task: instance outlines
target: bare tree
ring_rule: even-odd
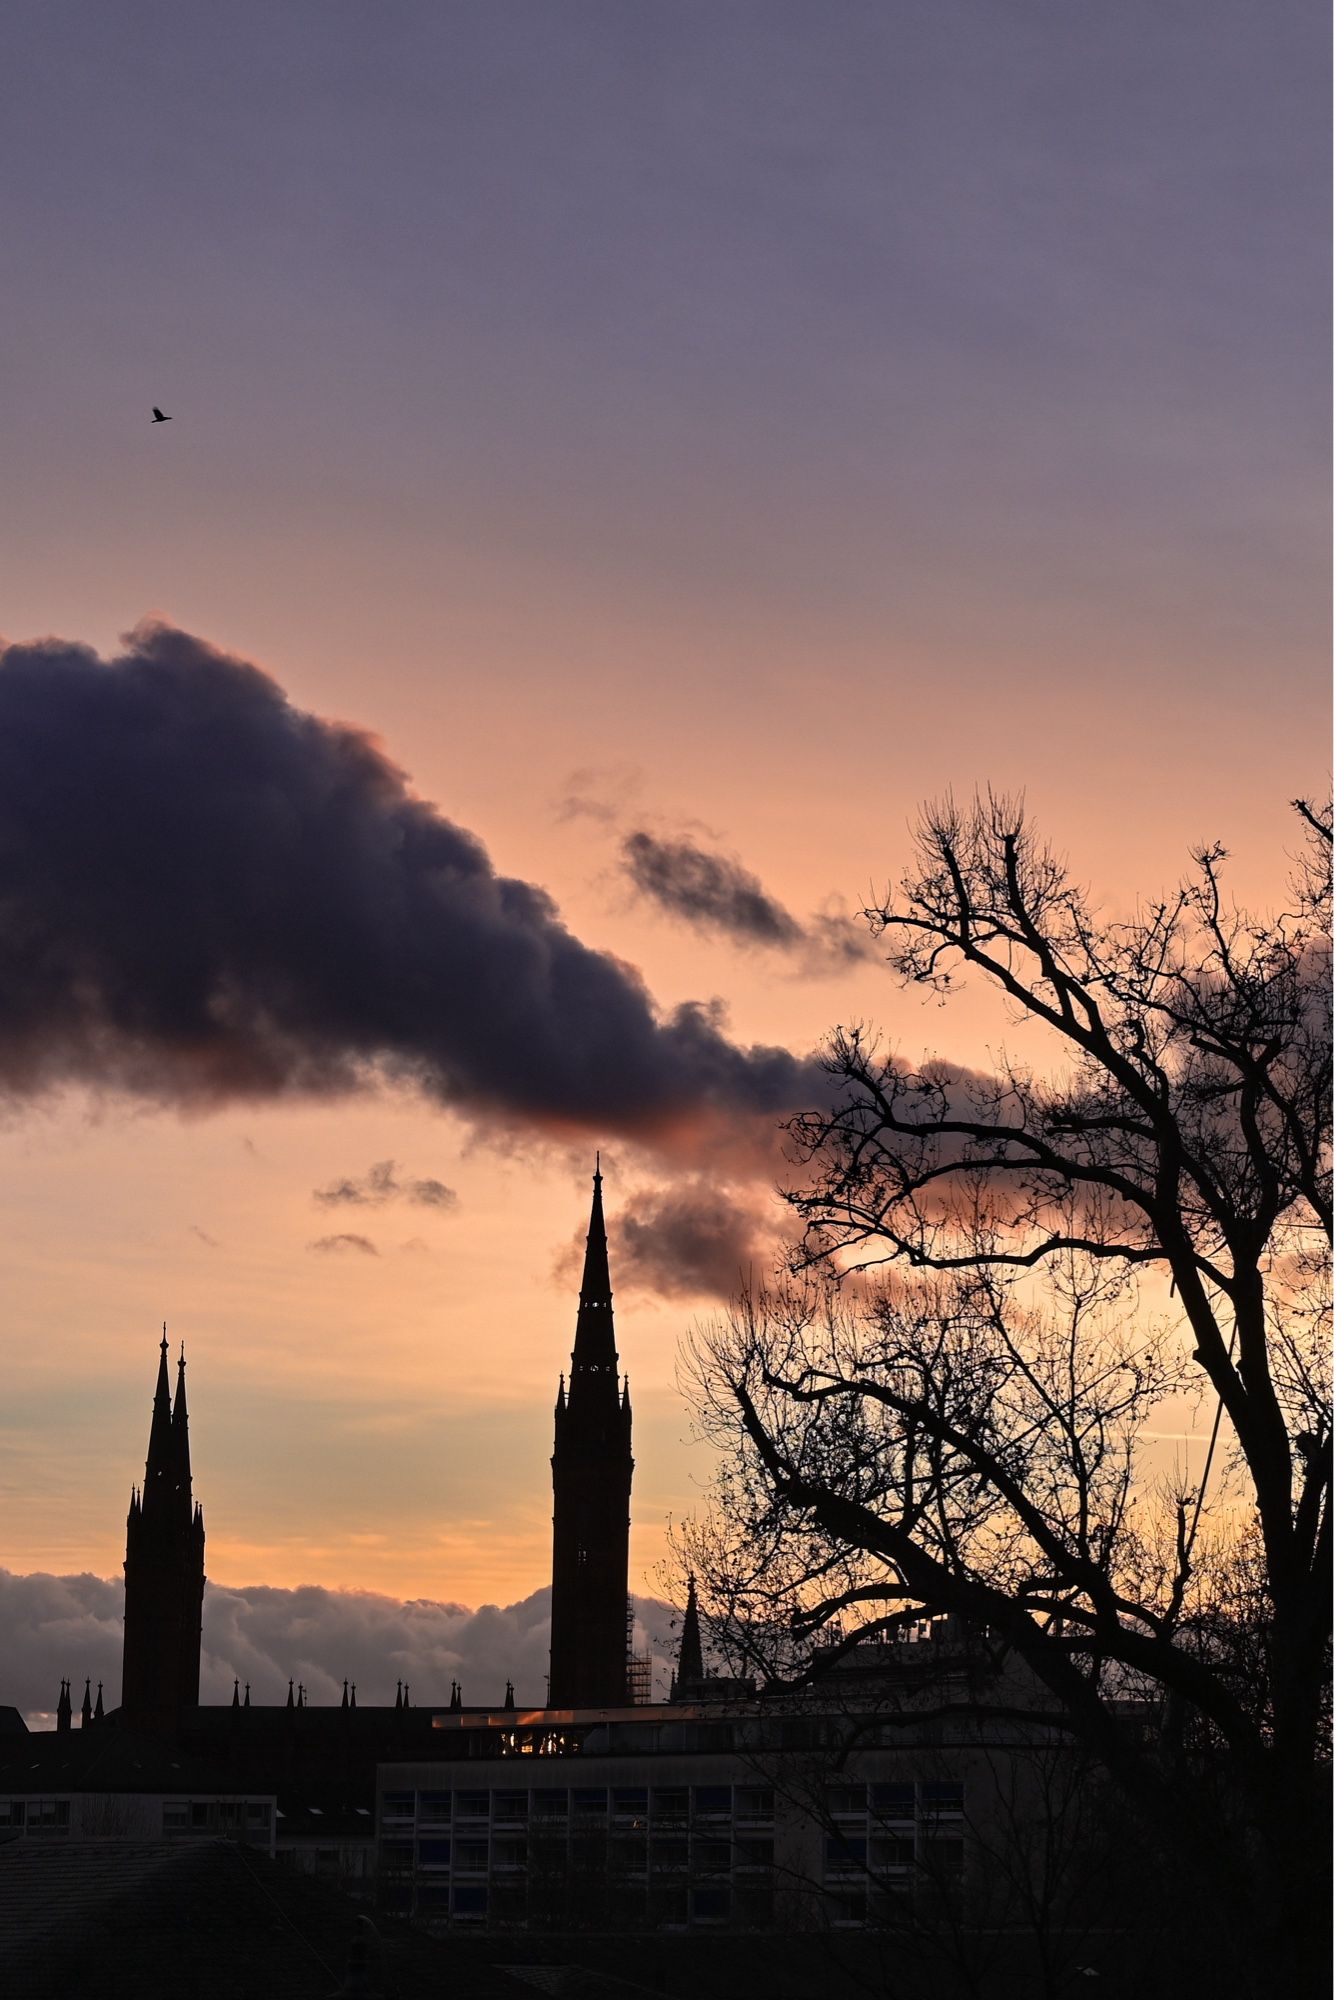
[[[828,1051],[832,1103],[791,1128],[809,1181],[789,1197],[805,1229],[794,1267],[808,1283],[777,1298],[748,1301],[697,1340],[692,1371],[705,1428],[723,1443],[723,1504],[688,1552],[735,1644],[782,1627],[803,1639],[832,1624],[884,1630],[929,1610],[957,1612],[997,1635],[1132,1797],[1203,1855],[1217,1827],[1188,1816],[1163,1751],[1126,1718],[1132,1690],[1157,1698],[1182,1744],[1208,1745],[1237,1813],[1261,1901],[1292,1917],[1326,1705],[1330,1616],[1330,1418],[1326,1347],[1330,1227],[1329,815],[1298,807],[1311,845],[1297,863],[1288,910],[1261,921],[1227,903],[1221,848],[1202,849],[1178,894],[1120,922],[1102,919],[1006,799],[933,809],[920,825],[918,865],[896,898],[866,913],[898,977],[948,995],[967,975],[989,982],[1044,1044],[1044,1066],[1003,1055],[986,1077],[935,1064],[909,1069],[860,1028],[839,1029]],[[1140,1468],[1144,1420],[1166,1392],[1194,1383],[1216,1413],[1209,1471],[1194,1490],[1154,1496]],[[1228,1525],[1254,1520],[1248,1623],[1218,1609]],[[1242,1626],[1263,1652],[1263,1699],[1238,1664]],[[1232,1468],[1231,1492],[1210,1523],[1219,1460]],[[1146,1326],[1140,1289],[1159,1309]]]

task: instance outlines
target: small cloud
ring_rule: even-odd
[[[637,892],[664,912],[699,929],[726,936],[738,944],[779,950],[800,960],[803,970],[814,976],[875,954],[869,934],[834,905],[803,923],[798,921],[737,858],[705,848],[689,838],[663,839],[641,828],[628,834],[621,843],[621,865]]]
[[[316,1239],[307,1245],[308,1250],[322,1254],[355,1251],[363,1255],[378,1256],[379,1252],[373,1242],[363,1234],[344,1232]]]
[[[407,1184],[406,1197],[413,1204],[445,1210],[458,1206],[457,1192],[437,1179],[427,1178],[413,1181]]]
[[[202,1244],[211,1249],[217,1249],[221,1247],[219,1240],[197,1225],[190,1225],[190,1231]]]
[[[372,1164],[361,1178],[345,1177],[313,1192],[313,1199],[322,1206],[380,1206],[398,1200],[443,1211],[457,1206],[458,1196],[454,1190],[436,1178],[400,1179],[396,1162],[391,1159]]]
[[[739,941],[789,948],[802,941],[802,927],[763,887],[758,878],[733,858],[703,849],[688,839],[664,840],[642,829],[630,833],[621,844],[622,865],[638,891],[668,913],[700,927],[719,931]]]
[[[640,784],[640,772],[631,766],[583,767],[571,771],[566,779],[562,793],[553,803],[552,811],[557,822],[562,823],[579,818],[587,818],[605,825],[615,824],[623,815]]]

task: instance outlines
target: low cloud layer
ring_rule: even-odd
[[[458,1196],[452,1188],[436,1178],[400,1178],[394,1160],[373,1163],[365,1175],[358,1178],[344,1178],[313,1192],[313,1199],[322,1206],[381,1206],[398,1201],[443,1211],[457,1207]]]
[[[379,1254],[376,1245],[363,1234],[352,1232],[340,1232],[313,1240],[306,1246],[310,1251],[321,1254],[339,1254],[348,1252],[374,1256]]]
[[[825,912],[801,923],[765,889],[759,878],[735,858],[703,847],[687,837],[667,840],[640,828],[626,835],[621,844],[621,866],[637,892],[670,916],[741,945],[768,948],[800,958],[804,971],[817,973],[876,955],[868,932],[841,914]]]
[[[323,1589],[230,1588],[209,1582],[205,1596],[200,1696],[205,1703],[230,1701],[234,1679],[250,1684],[254,1703],[284,1702],[289,1678],[304,1684],[315,1704],[339,1700],[344,1677],[356,1682],[361,1705],[392,1704],[397,1680],[408,1682],[415,1705],[445,1705],[452,1680],[460,1680],[467,1702],[500,1702],[509,1677],[521,1702],[540,1703],[545,1697],[549,1644],[549,1591],[544,1589],[511,1606],[470,1608],[425,1599],[402,1601],[374,1593]],[[85,1677],[103,1684],[108,1708],[119,1701],[124,1585],[91,1576],[16,1575],[0,1569],[0,1621],[7,1636],[0,1681],[0,1705],[15,1705],[36,1726],[50,1726],[62,1676],[72,1678],[77,1709]],[[656,1678],[664,1689],[674,1646],[671,1608],[652,1599],[636,1599],[637,1642],[654,1652]]]
[[[109,663],[82,646],[49,640],[0,653],[0,840],[5,886],[0,908],[0,1091],[19,1097],[75,1081],[193,1107],[302,1093],[336,1095],[387,1077],[471,1116],[546,1135],[615,1134],[679,1152],[720,1120],[763,1126],[820,1098],[828,1085],[815,1061],[776,1047],[742,1047],[730,1040],[715,1003],[659,1011],[635,968],[574,938],[541,887],[496,874],[481,843],[411,792],[403,773],[366,732],[297,710],[267,673],[160,623],[141,627]]]

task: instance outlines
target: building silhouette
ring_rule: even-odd
[[[133,1491],[127,1521],[124,1633],[121,1708],[128,1722],[147,1729],[172,1731],[183,1709],[197,1705],[199,1697],[205,1534],[202,1509],[193,1501],[183,1345],[179,1356],[174,1407],[170,1394],[167,1343],[164,1326],[143,1487]]]
[[[549,1704],[558,1707],[619,1706],[632,1697],[647,1698],[646,1662],[634,1658],[628,1592],[632,1417],[628,1381],[621,1382],[616,1344],[600,1168],[593,1176],[593,1193],[569,1378],[562,1375],[556,1405],[552,1474],[554,1503]],[[198,1724],[205,1539],[203,1512],[193,1498],[183,1345],[173,1401],[164,1326],[142,1489],[133,1489],[127,1522],[121,1720],[137,1729],[169,1735]],[[68,1691],[63,1688],[59,1727],[70,1728]],[[94,1718],[86,1700],[83,1727]],[[288,1706],[304,1705],[290,1690]],[[395,1709],[408,1706],[402,1688]]]
[[[632,1417],[628,1381],[620,1384],[600,1170],[595,1170],[591,1211],[568,1386],[562,1375],[555,1407],[554,1447],[551,1461],[554,1499],[549,1706],[620,1706],[627,1698],[627,1620],[629,1509],[633,1461],[631,1446]]]

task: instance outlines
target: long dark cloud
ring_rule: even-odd
[[[782,905],[766,892],[758,878],[734,859],[702,848],[687,839],[663,840],[640,828],[626,836],[621,848],[623,864],[636,889],[667,911],[701,927],[712,928],[740,940],[785,947],[800,943],[802,928]]]
[[[411,792],[404,775],[364,731],[302,713],[265,672],[166,625],[141,626],[114,661],[60,640],[10,647],[0,658],[0,1089],[19,1096],[73,1081],[191,1105],[301,1093],[340,1093],[388,1076],[476,1118],[553,1133],[609,1132],[661,1144],[714,1120],[768,1122],[821,1097],[827,1085],[815,1062],[778,1047],[740,1047],[728,1037],[716,1005],[689,1004],[662,1014],[635,968],[574,938],[542,888],[496,874],[481,843]]]
[[[457,1206],[458,1197],[455,1191],[437,1178],[401,1178],[393,1159],[373,1163],[362,1177],[344,1177],[313,1193],[313,1199],[322,1206],[383,1206],[396,1200],[444,1211]]]
[[[819,913],[803,923],[791,914],[740,861],[684,837],[666,839],[641,828],[628,833],[621,842],[621,866],[638,893],[668,914],[701,930],[724,936],[741,945],[765,947],[799,957],[807,971],[817,972],[875,955],[869,932],[837,913]]]
[[[393,1702],[396,1680],[407,1680],[417,1705],[447,1702],[451,1680],[460,1679],[469,1702],[499,1701],[510,1677],[522,1702],[543,1700],[549,1643],[549,1591],[544,1589],[508,1607],[463,1605],[424,1599],[403,1601],[379,1594],[319,1588],[230,1587],[209,1582],[204,1606],[201,1696],[206,1703],[230,1700],[234,1678],[251,1684],[253,1701],[266,1704],[285,1700],[288,1677],[303,1682],[313,1703],[339,1700],[343,1676],[358,1683],[358,1701],[370,1705]],[[0,1705],[11,1705],[49,1727],[62,1676],[74,1679],[76,1706],[85,1676],[103,1683],[108,1707],[119,1699],[124,1585],[89,1575],[12,1574],[0,1568],[0,1623],[8,1636],[0,1676]],[[653,1599],[636,1598],[637,1642],[652,1651],[663,1690],[673,1648],[670,1607]]]

